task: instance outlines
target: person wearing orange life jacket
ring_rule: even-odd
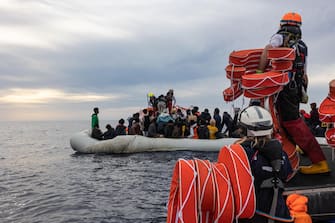
[[[263,73],[269,62],[267,58],[267,53],[270,48],[277,47],[287,47],[295,49],[296,57],[293,64],[293,68],[289,75],[290,81],[279,94],[275,105],[279,115],[281,125],[293,140],[304,152],[308,157],[312,163],[310,166],[300,166],[300,172],[304,174],[322,174],[330,172],[325,156],[320,146],[313,135],[311,131],[299,114],[299,109],[300,103],[307,103],[308,99],[306,92],[308,83],[308,79],[306,70],[307,52],[307,46],[302,39],[301,29],[302,21],[300,14],[293,12],[289,12],[283,16],[280,22],[280,27],[277,33],[272,36],[270,43],[265,47],[260,59],[259,66],[257,72]]]
[[[254,177],[254,184],[256,196],[256,212],[252,219],[242,219],[238,222],[246,223],[257,222],[257,223],[278,222],[289,222],[294,220],[291,217],[283,195],[284,187],[284,183],[288,177],[293,171],[287,155],[283,149],[281,143],[276,139],[272,139],[271,135],[273,131],[273,121],[271,115],[267,110],[260,106],[250,106],[243,110],[242,110],[239,116],[239,123],[245,130],[247,136],[243,138],[238,142],[244,149],[248,157],[252,173]]]

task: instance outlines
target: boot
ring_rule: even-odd
[[[309,166],[301,166],[300,168],[300,172],[303,174],[321,174],[330,173],[330,169],[329,168],[326,160],[316,163]]]

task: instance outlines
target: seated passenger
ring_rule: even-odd
[[[159,135],[157,131],[156,117],[155,117],[152,119],[151,120],[148,130],[148,135],[146,136],[154,138],[159,137],[160,137],[160,133]]]
[[[164,130],[164,137],[167,138],[172,138],[173,131],[174,127],[174,123],[173,120],[169,120],[167,124],[165,125]]]
[[[95,124],[94,128],[92,130],[91,137],[96,139],[101,140],[103,139],[103,134],[101,130],[100,129],[98,124]]]
[[[166,125],[170,120],[174,121],[173,119],[167,111],[167,109],[165,109],[162,113],[161,112],[157,118],[157,131],[158,133],[163,135],[164,133],[164,128]]]
[[[210,123],[207,127],[209,131],[209,139],[215,139],[217,138],[218,128],[216,127],[216,123],[215,119],[211,119],[210,122]]]
[[[114,128],[111,128],[113,127],[109,124],[107,124],[106,126],[107,132],[106,130],[103,134],[103,139],[108,140],[106,139],[111,139],[115,137],[116,137],[116,133]]]
[[[206,120],[202,119],[200,119],[200,122],[198,128],[197,127],[198,137],[200,139],[209,139],[209,130],[206,123]]]
[[[132,126],[131,126],[129,130],[128,128],[128,135],[143,135],[143,133],[141,129],[140,123],[138,118],[134,119]]]
[[[116,136],[121,135],[126,135],[127,133],[126,128],[128,128],[124,125],[125,121],[124,119],[120,119],[117,126],[116,127],[115,132]]]

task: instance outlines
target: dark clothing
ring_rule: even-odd
[[[200,125],[197,129],[198,138],[201,139],[209,139],[209,130],[207,126],[208,125]]]
[[[223,127],[226,126],[226,131],[225,129],[224,134],[228,132],[228,135],[230,138],[235,128],[234,127],[234,121],[230,115],[229,113],[225,112],[224,111],[222,121],[222,125]]]
[[[144,115],[143,127],[143,131],[147,132],[150,124],[150,119],[149,115]]]
[[[154,121],[150,123],[148,130],[148,135],[146,136],[151,137],[156,137],[160,134],[157,133],[156,122]]]
[[[173,122],[169,122],[169,123],[165,125],[164,130],[164,137],[167,138],[172,138],[174,126],[174,123]]]
[[[277,110],[279,111],[282,121],[289,121],[298,119],[300,116],[300,111],[299,106],[302,99],[302,91],[307,89],[307,85],[303,80],[303,76],[305,73],[304,67],[305,68],[306,59],[308,50],[307,49],[307,45],[300,39],[291,47],[296,47],[296,58],[294,62],[292,71],[289,75],[290,77],[290,81],[279,94],[277,102]]]
[[[96,139],[101,140],[103,139],[103,134],[101,130],[97,127],[96,127],[92,129],[91,137]]]
[[[215,119],[216,123],[216,127],[218,128],[218,132],[221,132],[223,127],[222,124],[222,120],[220,114],[214,114],[213,118]]]
[[[290,214],[283,195],[284,188],[283,184],[287,178],[292,172],[292,168],[287,155],[282,149],[282,146],[278,140],[269,140],[262,146],[258,146],[252,147],[253,141],[249,140],[241,144],[246,151],[254,178],[254,182],[256,198],[256,211],[255,215],[250,222],[267,223],[269,219],[265,216],[269,216],[278,220],[281,218],[287,219],[287,220],[291,219]],[[271,213],[272,202],[275,192],[277,192],[278,196],[275,209],[275,213]],[[278,184],[275,186],[273,179],[277,179]]]
[[[307,88],[307,83],[305,83],[303,77],[305,74],[305,66],[307,54],[307,46],[300,38],[294,42],[288,46],[295,49],[296,57],[294,61],[293,66],[292,72],[289,72],[289,76],[290,80],[288,84],[284,86],[283,90],[279,93],[278,98],[276,104],[277,109],[280,119],[281,125],[292,139],[305,153],[309,158],[313,164],[326,160],[321,148],[308,126],[300,116],[300,102],[304,102],[304,92]]]
[[[115,132],[116,136],[121,135],[126,135],[126,126],[122,125],[120,125],[120,124],[116,126]]]
[[[200,121],[200,120],[204,120],[206,123],[208,125],[210,121],[211,117],[210,113],[204,111],[204,112],[201,113],[198,120],[198,124]]]
[[[103,134],[103,139],[107,140],[108,139],[114,139],[112,138],[116,137],[116,133],[114,128],[111,128],[109,129],[105,132]]]
[[[321,125],[321,120],[320,122],[318,110],[317,108],[314,109],[312,109],[310,113],[310,123],[313,129],[317,128],[316,127]]]

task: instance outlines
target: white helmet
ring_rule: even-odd
[[[250,106],[240,112],[239,123],[247,129],[247,136],[262,136],[271,135],[271,134],[273,130],[273,122],[271,114],[265,109],[263,107],[257,106]]]

